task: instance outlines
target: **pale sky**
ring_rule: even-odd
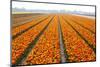
[[[91,12],[95,12],[95,7],[87,6],[79,6],[71,5],[67,5],[53,4],[40,3],[36,3],[24,2],[12,2],[12,8],[22,8],[34,10],[36,9],[43,10],[65,10],[68,11],[66,10],[71,11],[77,10],[76,11]]]

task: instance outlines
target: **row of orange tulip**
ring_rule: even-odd
[[[58,32],[58,28],[57,15],[56,18],[55,16],[53,20],[48,27],[42,35],[35,46],[30,53],[26,59],[24,63],[24,65],[31,64],[45,64],[56,63],[60,63],[60,50],[59,43]]]
[[[36,18],[29,22],[19,26],[12,29],[12,36],[14,36],[24,30],[30,27],[31,26],[36,24],[36,22],[37,24],[39,20],[37,19],[43,19],[47,16],[38,16],[40,17]]]
[[[67,17],[73,18],[71,19],[76,20],[77,18],[77,23],[80,24],[85,27],[88,28],[88,29],[93,31],[94,33],[95,31],[95,19],[92,19],[88,18],[75,15],[70,15]],[[80,23],[80,21],[81,21],[81,22]]]
[[[66,50],[66,53],[68,54],[68,58],[67,62],[69,59],[69,62],[76,62],[87,61],[91,61],[95,60],[96,55],[95,54],[91,48],[85,43],[83,39],[81,39],[79,35],[73,30],[71,26],[66,23],[62,18],[60,18],[61,22],[62,32],[63,32],[64,42]],[[82,30],[77,30],[80,31]],[[71,21],[70,23],[72,23]]]
[[[12,40],[12,63],[14,64],[16,61],[21,55],[24,51],[29,45],[27,44],[29,44],[33,41],[31,40],[35,40],[34,39],[38,34],[38,33],[42,32],[41,31],[47,24],[51,18],[50,16],[49,18],[44,21],[33,28],[32,28],[26,32],[19,36],[15,39]]]
[[[92,33],[86,29],[82,27],[74,22],[70,21],[70,24],[83,36],[90,44],[91,45],[92,45],[94,49],[96,46],[95,38],[95,34]],[[81,23],[82,23],[82,22],[81,21]],[[84,23],[85,23],[85,22],[84,21]],[[94,26],[95,26],[95,25],[94,24]]]

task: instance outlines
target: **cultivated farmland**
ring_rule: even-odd
[[[81,16],[77,15],[69,14],[39,14],[35,13],[37,14],[31,14],[13,15],[12,22],[12,45],[11,43],[12,49],[12,64],[15,65],[28,65],[43,64],[47,64],[64,63],[80,62],[91,61],[95,61],[96,59],[96,31],[95,27],[96,29],[95,24],[96,24],[95,19]],[[29,20],[31,21],[28,21]]]

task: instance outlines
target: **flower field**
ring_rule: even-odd
[[[91,19],[86,17],[73,15],[69,14],[47,14],[43,15],[43,14],[38,16],[31,21],[23,24],[16,27],[12,27],[12,62],[13,65],[27,65],[44,64],[48,64],[63,63],[63,59],[65,63],[80,62],[95,61],[96,59],[96,37],[95,22],[96,24],[95,19]],[[63,47],[63,51],[62,49]]]

